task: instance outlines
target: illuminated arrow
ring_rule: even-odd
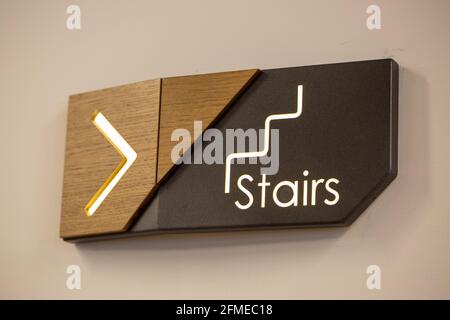
[[[132,148],[103,115],[102,113],[97,111],[93,114],[92,122],[119,153],[122,157],[122,161],[94,195],[85,207],[86,216],[92,216],[101,204],[137,158],[137,153]]]

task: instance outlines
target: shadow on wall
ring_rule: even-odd
[[[345,228],[327,228],[232,232],[192,234],[179,234],[137,237],[76,244],[83,258],[87,263],[101,258],[103,252],[127,252],[137,258],[136,251],[145,250],[147,259],[152,252],[204,249],[213,250],[217,248],[259,247],[262,252],[266,244],[294,243],[303,250],[312,251],[319,256],[334,246],[342,239],[350,240],[352,246],[363,241],[375,242],[389,250],[401,250],[394,245],[399,237],[408,237],[408,226],[417,222],[421,212],[430,193],[429,170],[430,163],[429,154],[429,147],[428,86],[424,77],[409,69],[401,68],[400,72],[399,95],[399,166],[398,177],[382,194],[356,221],[352,226]]]

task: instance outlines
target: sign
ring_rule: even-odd
[[[61,227],[61,236],[65,239],[78,241],[110,237],[177,232],[332,226],[346,226],[351,224],[389,184],[397,175],[398,75],[398,65],[392,59],[378,60],[265,70],[249,70],[161,79],[73,96],[70,100]]]

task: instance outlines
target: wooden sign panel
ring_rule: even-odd
[[[193,121],[202,121],[206,129],[218,118],[251,81],[259,70],[254,69],[240,71],[216,73],[192,76],[158,79],[70,96],[69,106],[60,235],[65,239],[104,234],[120,233],[126,231],[135,217],[157,189],[158,183],[170,170],[174,165],[171,159],[171,132],[177,128],[192,127]],[[132,153],[128,160],[121,144]],[[114,137],[120,140],[114,142]]]
[[[157,79],[70,96],[69,104],[62,206],[60,235],[64,238],[70,238],[126,231],[133,218],[143,204],[156,183],[159,108],[160,94],[160,80]],[[87,207],[92,200],[98,199],[99,193],[107,187],[117,175],[124,157],[107,135],[93,121],[99,112],[137,154],[136,159],[109,193],[98,206],[94,212],[89,213]]]

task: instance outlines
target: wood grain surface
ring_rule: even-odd
[[[67,125],[65,163],[60,231],[60,236],[65,239],[78,238],[96,235],[125,232],[155,191],[162,180],[174,166],[171,157],[172,148],[177,142],[170,141],[173,130],[180,128],[190,130],[193,143],[200,135],[193,130],[194,121],[202,121],[204,131],[214,123],[258,74],[258,69],[247,70],[168,78],[152,80],[74,95],[70,97]],[[84,210],[87,204],[112,174],[122,160],[122,156],[91,121],[95,112],[101,112],[116,130],[137,153],[136,160],[101,204],[92,216],[88,216]]]
[[[161,80],[157,79],[90,92],[71,96],[69,100],[62,207],[60,230],[60,237],[71,238],[125,231],[149,195],[156,183],[159,109]],[[92,116],[95,111],[100,111],[136,152],[137,159],[128,170],[92,216],[88,217],[84,211],[85,206],[119,164],[122,157],[91,121]]]
[[[172,148],[178,143],[175,141],[171,141],[172,132],[176,129],[181,128],[191,131],[192,143],[199,135],[194,135],[193,129],[194,121],[198,120],[203,122],[203,131],[211,126],[230,105],[234,100],[246,87],[257,74],[259,69],[246,70],[177,77],[165,78],[162,81],[160,121],[159,146],[157,180],[159,183],[174,166],[171,156]]]

